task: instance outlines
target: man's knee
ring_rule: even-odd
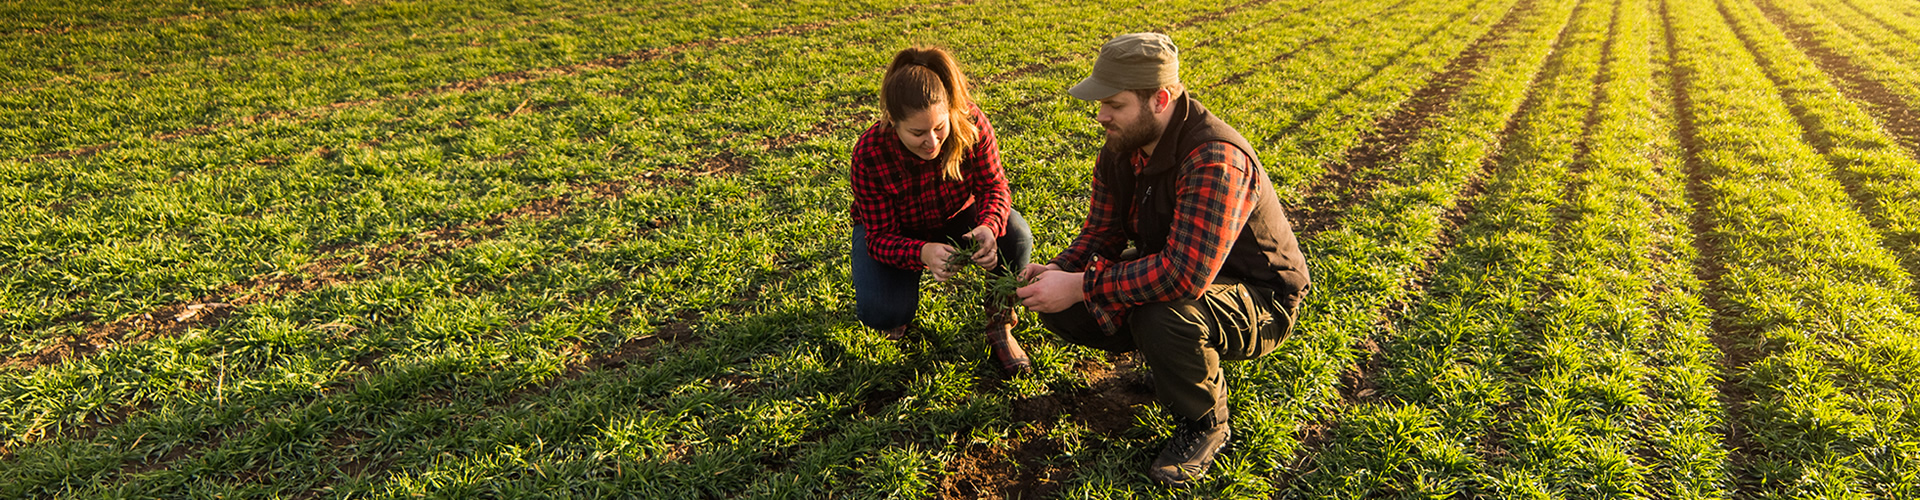
[[[1190,349],[1204,341],[1208,326],[1197,307],[1190,301],[1174,301],[1138,305],[1130,311],[1128,322],[1134,334],[1136,343],[1143,349]]]

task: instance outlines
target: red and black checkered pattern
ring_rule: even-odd
[[[1171,234],[1163,251],[1130,261],[1116,262],[1095,256],[1113,257],[1128,243],[1126,227],[1135,221],[1122,221],[1106,180],[1096,170],[1089,214],[1078,238],[1051,262],[1068,271],[1086,271],[1085,290],[1090,311],[1108,332],[1118,331],[1130,306],[1199,297],[1220,271],[1237,236],[1241,233],[1255,204],[1254,169],[1251,159],[1242,151],[1223,141],[1204,143],[1189,154],[1182,162]],[[1137,152],[1129,161],[1137,171],[1147,165],[1150,156]]]
[[[850,211],[852,223],[866,226],[869,254],[878,261],[901,269],[920,270],[926,268],[919,260],[921,247],[927,242],[914,236],[935,233],[948,220],[975,203],[984,204],[972,226],[986,225],[998,236],[1003,236],[1010,207],[1010,193],[991,124],[979,108],[975,105],[969,114],[979,131],[979,141],[966,151],[961,167],[963,181],[951,181],[944,178],[941,169],[944,157],[923,161],[903,145],[892,127],[883,122],[877,123],[864,132],[853,149],[850,174],[854,200]]]

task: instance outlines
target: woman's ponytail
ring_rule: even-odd
[[[936,47],[911,47],[897,52],[883,79],[880,95],[883,118],[890,125],[912,113],[926,110],[937,104],[944,104],[948,107],[950,134],[940,153],[941,165],[945,178],[956,181],[964,179],[960,168],[966,151],[978,142],[980,130],[973,123],[971,112],[973,105],[965,76],[955,59],[944,49]]]

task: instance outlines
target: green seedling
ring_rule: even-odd
[[[989,313],[1008,309],[1018,304],[1017,289],[1031,283],[1019,277],[1017,271],[1000,276],[990,276],[987,269],[979,266],[971,260],[971,255],[980,248],[979,241],[964,237],[952,241],[955,251],[948,260],[949,269],[957,269],[957,274],[949,281],[950,287],[963,303],[980,303]]]
[[[973,264],[972,255],[980,250],[981,246],[979,241],[964,236],[950,241],[950,245],[954,248],[954,252],[948,255],[946,265],[949,270],[959,270]]]

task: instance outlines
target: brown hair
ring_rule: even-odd
[[[973,104],[969,94],[967,81],[958,64],[947,50],[937,47],[911,47],[898,52],[887,70],[881,86],[880,97],[883,119],[890,126],[896,125],[896,121],[912,113],[926,110],[937,104],[944,104],[948,107],[950,132],[939,156],[946,179],[957,181],[964,179],[960,169],[965,150],[970,149],[979,139],[979,131],[973,123],[970,115]]]

